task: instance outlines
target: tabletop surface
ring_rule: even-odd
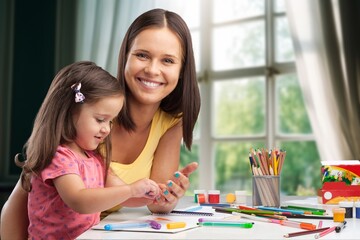
[[[315,239],[315,234],[306,235],[289,238],[285,238],[284,235],[290,233],[302,231],[301,229],[265,222],[254,221],[253,228],[218,227],[198,227],[175,233],[140,232],[118,231],[112,231],[98,230],[90,229],[81,235],[76,239]],[[150,213],[146,207],[141,208],[124,208],[119,211],[111,214],[100,222],[102,224],[111,223],[138,219],[145,216],[150,215]],[[347,225],[340,233],[332,232],[319,239],[360,239],[360,231],[355,229],[360,227],[360,219],[353,218],[346,218]],[[284,204],[295,204],[308,205],[311,207],[324,207],[329,213],[335,205],[326,205],[316,204],[316,198],[312,198],[286,197],[287,200],[281,202]],[[188,207],[192,207],[197,205],[193,201],[193,197],[183,197],[176,209],[182,209]],[[334,223],[333,220],[322,220],[322,227],[330,227],[339,225],[339,223]],[[315,219],[296,219],[296,221],[304,221],[318,225],[319,220]],[[199,218],[199,216],[194,218]]]

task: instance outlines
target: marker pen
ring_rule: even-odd
[[[151,224],[146,222],[144,223],[126,223],[110,224],[106,224],[104,227],[105,230],[118,230],[132,228],[140,228],[149,227],[150,225]]]
[[[253,226],[253,224],[251,223],[244,223],[226,222],[199,222],[198,225],[203,226],[211,226],[228,227],[235,227],[248,228],[252,228]]]
[[[199,224],[201,222],[220,222],[237,223],[249,223],[249,221],[244,219],[242,221],[241,219],[237,220],[230,219],[218,218],[199,218],[198,220]],[[254,224],[253,222],[250,223]]]
[[[343,229],[346,227],[346,223],[348,222],[345,221],[338,226],[336,226],[335,231],[338,233]]]

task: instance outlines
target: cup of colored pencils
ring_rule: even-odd
[[[286,155],[286,151],[275,149],[268,150],[266,149],[250,149],[249,157],[250,163],[250,167],[253,175],[252,180],[252,200],[253,206],[257,206],[280,207],[280,175],[281,171]]]

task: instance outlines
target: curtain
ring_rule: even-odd
[[[131,22],[139,15],[145,11],[154,7],[154,1],[150,0],[108,0],[104,1],[98,0],[78,0],[77,14],[76,39],[76,48],[75,61],[86,60],[94,61],[94,62],[108,71],[115,76],[117,75],[117,66],[119,50],[124,36]]]
[[[359,37],[360,1],[352,0],[343,1],[339,0],[286,0],[287,13],[296,57],[296,63],[300,84],[303,91],[305,102],[320,154],[322,160],[360,159],[360,69],[360,41]]]
[[[108,71],[115,76],[117,75],[117,66],[119,50],[124,36],[128,28],[135,18],[145,11],[158,7],[166,9],[177,10],[182,10],[180,6],[183,6],[183,0],[179,1],[157,0],[77,0],[77,16],[75,58],[76,61],[85,60],[89,60],[94,62]]]

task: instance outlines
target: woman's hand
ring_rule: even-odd
[[[190,174],[194,172],[197,168],[198,167],[198,163],[196,162],[192,162],[190,163],[183,168],[184,169],[182,169],[178,171],[184,175],[184,176],[188,178]]]
[[[184,196],[186,192],[190,185],[189,176],[192,173],[197,169],[199,163],[193,162],[187,165],[182,169],[174,173],[172,179],[168,180],[167,184],[159,184],[160,190],[161,188],[162,195],[161,197],[157,199],[157,204],[164,207],[175,206],[180,198]]]

